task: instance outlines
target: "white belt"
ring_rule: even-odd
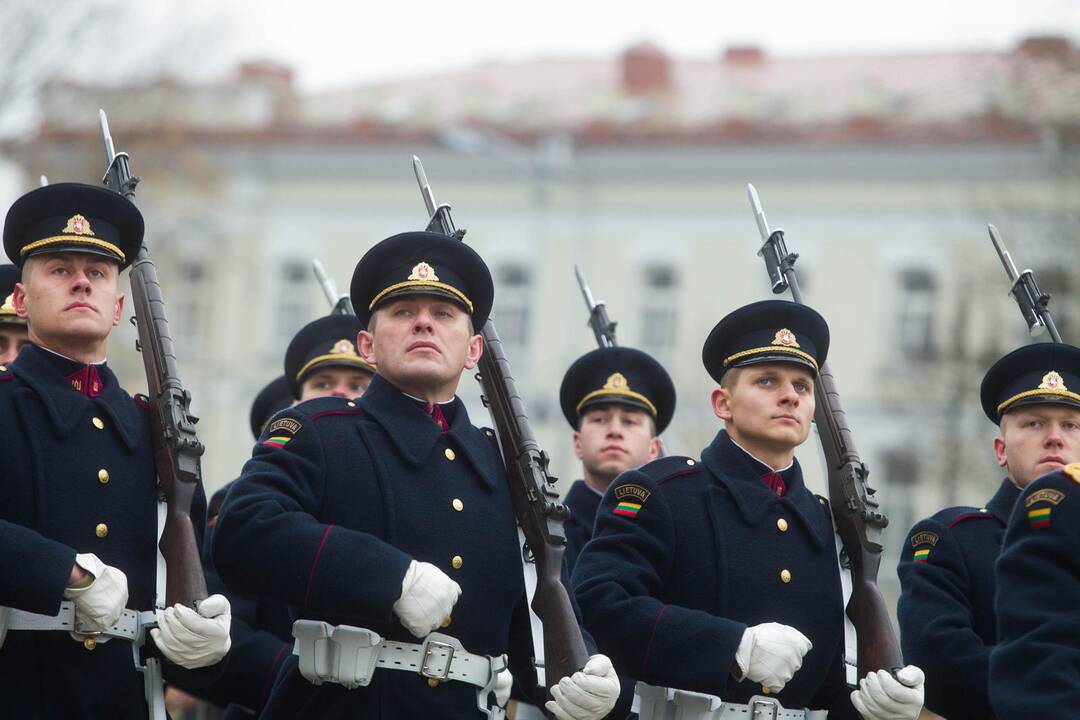
[[[659,687],[638,682],[635,689],[635,704],[640,720],[663,720],[669,718],[680,720],[826,720],[828,711],[803,709],[795,710],[784,708],[776,699],[763,696],[753,696],[747,704],[723,702],[719,697],[690,691]]]
[[[488,702],[498,673],[506,668],[506,656],[492,657],[467,653],[458,639],[439,633],[431,633],[419,644],[384,640],[380,635],[368,629],[345,625],[335,626],[321,621],[299,620],[293,624],[294,647],[293,654],[298,656],[300,673],[316,686],[329,681],[351,689],[368,685],[376,668],[414,672],[430,680],[439,681],[455,680],[478,687],[478,708],[492,720],[501,720],[504,711],[497,704]]]
[[[120,618],[113,626],[103,631],[92,631],[84,627],[76,616],[74,603],[70,601],[61,601],[59,612],[55,615],[38,614],[13,608],[0,606],[0,647],[8,630],[53,631],[66,631],[84,637],[93,637],[100,643],[112,638],[119,638],[130,641],[140,640],[145,627],[157,623],[156,611],[138,611],[126,609],[122,611]]]

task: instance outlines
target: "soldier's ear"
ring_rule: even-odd
[[[114,316],[112,324],[115,326],[119,325],[122,319],[125,296],[122,292],[117,294]]]
[[[478,364],[479,360],[483,353],[483,339],[481,335],[477,334],[471,336],[469,340],[468,351],[466,358],[465,369],[473,369]]]
[[[15,310],[18,317],[24,320],[28,318],[27,292],[25,283],[17,282],[14,288],[12,298],[12,302]]]
[[[722,387],[718,387],[712,392],[711,399],[711,405],[715,415],[722,420],[729,421],[733,418],[730,405],[731,393],[730,389]]]
[[[373,350],[374,340],[372,333],[367,330],[360,330],[357,336],[357,347],[360,354],[365,361],[373,365],[375,364],[375,359]]]
[[[1002,436],[998,435],[994,439],[993,443],[995,459],[999,467],[1007,467],[1007,459],[1006,444]]]
[[[583,459],[583,451],[580,439],[581,435],[579,431],[575,430],[573,433],[573,446],[575,455],[579,460]]]

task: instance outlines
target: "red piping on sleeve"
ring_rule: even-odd
[[[319,546],[315,554],[309,575],[309,578],[305,594],[304,605],[307,605],[317,565],[326,542],[333,525],[329,525],[326,530],[323,536]]]

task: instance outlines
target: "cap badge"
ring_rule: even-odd
[[[1044,375],[1041,383],[1038,387],[1038,389],[1056,390],[1066,390],[1062,376],[1055,371],[1051,371]]]
[[[779,345],[787,347],[800,348],[795,336],[788,328],[782,328],[776,332],[772,345]]]
[[[334,344],[331,350],[333,354],[356,356],[357,354],[356,350],[352,342],[347,339],[341,339]]]
[[[0,307],[0,312],[14,312],[13,299],[13,293],[8,295],[5,299],[3,303]]]
[[[437,282],[440,280],[435,273],[434,268],[426,262],[422,261],[414,266],[407,280],[426,282]]]
[[[65,227],[62,233],[70,233],[78,235],[95,235],[88,220],[79,213],[69,218]]]
[[[620,373],[616,372],[608,377],[603,387],[604,390],[625,390],[629,389],[629,385],[625,377]]]

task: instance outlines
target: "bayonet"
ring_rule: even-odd
[[[322,263],[317,259],[312,259],[312,269],[331,307],[331,314],[338,314],[351,315],[355,314],[352,308],[349,296],[339,294],[335,282],[328,276]]]
[[[575,274],[589,313],[589,324],[597,341],[599,347],[613,347],[617,346],[615,331],[616,323],[609,319],[604,301],[596,301],[579,266],[575,264],[574,268]]]
[[[1029,269],[1019,272],[996,227],[989,223],[987,227],[992,242],[1011,283],[1010,294],[1016,302],[1027,324],[1031,336],[1036,337],[1046,329],[1054,342],[1063,342],[1048,309],[1050,295],[1041,291],[1036,282],[1033,271]]]

